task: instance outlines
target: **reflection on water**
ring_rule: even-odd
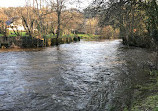
[[[130,107],[130,102],[133,96],[133,91],[132,89],[133,85],[146,79],[144,70],[143,65],[146,61],[150,61],[152,55],[151,52],[138,48],[133,48],[129,49],[122,46],[120,40],[113,40],[111,41],[103,41],[99,42],[95,41],[81,41],[80,43],[64,44],[57,47],[46,48],[42,49],[20,49],[12,51],[5,50],[1,50],[0,57],[0,110],[2,111],[6,110],[13,111],[80,111],[78,110],[87,111],[99,111],[112,110],[116,111],[120,110],[127,105]]]

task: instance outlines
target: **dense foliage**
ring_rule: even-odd
[[[102,0],[95,0],[93,3],[86,11],[89,10],[93,10],[91,14],[93,16],[100,16],[100,26],[105,26],[110,25],[114,28],[119,28],[120,32],[120,36],[123,40],[124,44],[132,45],[136,46],[147,47],[152,47],[150,46],[158,40],[158,5],[156,0],[145,0],[147,1],[141,0],[108,0],[110,1]],[[94,13],[95,10],[95,15]]]

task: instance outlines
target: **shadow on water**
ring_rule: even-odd
[[[111,41],[105,40],[100,42],[94,41],[82,41],[78,43],[66,44],[61,45],[57,47],[53,47],[45,48],[41,50],[27,50],[18,52],[14,51],[8,52],[1,52],[0,55],[0,110],[3,111],[7,110],[12,111],[81,111],[121,111],[124,107],[128,106],[130,109],[130,103],[133,97],[133,88],[135,84],[139,84],[143,82],[146,78],[143,64],[144,64],[152,58],[152,54],[146,50],[138,48],[126,48],[122,46],[120,40],[113,40]]]
[[[149,76],[148,73],[149,73],[147,67],[148,63],[154,62],[154,53],[150,51],[144,49],[138,48],[128,48],[124,46],[120,45],[115,53],[117,58],[113,61],[114,63],[115,64],[111,63],[112,67],[109,72],[111,76],[108,78],[104,73],[103,75],[101,74],[100,78],[97,79],[103,81],[98,85],[99,87],[97,91],[95,92],[87,105],[85,109],[86,110],[97,111],[95,110],[102,111],[121,111],[125,108],[128,108],[126,109],[130,110],[131,106],[133,100],[135,95],[134,96],[135,87],[140,84],[144,84],[149,78],[147,77]],[[108,73],[109,69],[105,72]]]
[[[22,52],[25,51],[23,52],[36,51],[41,51],[45,49],[46,48],[7,48],[9,49],[5,48],[7,49],[0,49],[0,53],[5,52]]]

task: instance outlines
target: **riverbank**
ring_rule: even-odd
[[[158,70],[152,67],[154,67],[153,63],[152,65],[147,63],[147,64],[144,64],[144,66],[142,70],[145,72],[144,75],[146,79],[143,80],[145,81],[139,82],[132,87],[133,91],[133,97],[131,99],[131,104],[127,107],[129,108],[125,107],[123,111],[158,111]],[[147,60],[145,61],[147,62]]]
[[[140,85],[136,86],[134,93],[135,96],[134,101],[132,105],[131,111],[158,111],[158,70],[151,70],[153,71],[149,71],[149,78],[145,83],[145,84]]]
[[[24,36],[26,37],[1,37],[0,40],[0,48],[34,48],[43,47],[47,47],[56,45],[57,42],[55,41],[58,40],[58,44],[61,44],[75,42],[80,41],[80,37],[63,37],[63,38],[61,37],[57,39],[55,38],[35,38]]]
[[[134,111],[158,111],[158,68],[156,64],[157,64],[158,58],[158,54],[156,54],[158,50],[157,45],[157,39],[154,40],[154,37],[152,40],[152,37],[145,35],[141,36],[136,36],[125,38],[123,40],[123,44],[130,46],[145,48],[149,48],[147,49],[155,51],[155,59],[154,64],[148,66],[147,69],[143,69],[146,70],[148,73],[148,80],[146,80],[143,84],[139,84],[135,86],[134,87],[134,95],[131,106],[130,108],[124,109],[124,111],[129,111],[127,110]]]
[[[93,39],[98,40],[96,39],[100,39],[102,38],[98,35],[86,34],[74,34],[64,35],[60,37],[57,39],[56,40],[56,35],[51,34],[43,37],[42,38],[40,37],[30,37],[24,34],[24,35],[20,37],[13,35],[11,35],[7,37],[5,37],[1,35],[0,40],[0,48],[30,48],[47,47],[56,45],[56,44],[58,40],[58,44],[61,44],[75,42],[80,41],[80,39],[84,39],[89,40]]]

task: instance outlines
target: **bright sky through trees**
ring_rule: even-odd
[[[0,0],[0,7],[13,7],[24,6],[25,4],[25,0]]]
[[[25,0],[0,0],[0,7],[15,7],[22,6],[20,7],[25,6]],[[71,7],[75,8],[75,7],[83,9],[87,7],[92,1],[93,0],[80,0],[81,2],[80,6],[77,5],[79,4],[73,4],[73,6]]]

